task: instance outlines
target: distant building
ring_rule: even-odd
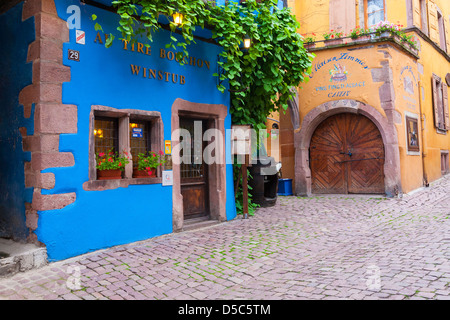
[[[294,191],[299,195],[330,193],[384,194],[397,197],[437,180],[449,171],[450,125],[448,102],[448,88],[450,81],[450,2],[446,0],[307,0],[287,1],[301,25],[300,32],[306,36],[317,36],[308,50],[316,55],[308,82],[298,89],[298,100],[291,105],[290,112],[280,115],[280,140],[283,177],[294,179]],[[375,28],[389,23],[395,24],[394,28],[402,28],[417,44],[416,48],[401,38],[391,33],[374,32]],[[364,29],[372,28],[370,35],[350,37],[357,27]],[[323,34],[342,31],[343,35],[331,35],[329,41],[325,41]]]

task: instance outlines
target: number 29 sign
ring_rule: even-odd
[[[68,51],[68,58],[69,60],[78,61],[79,63],[80,59],[80,55],[79,51],[74,50],[70,49]]]

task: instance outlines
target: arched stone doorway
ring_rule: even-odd
[[[295,193],[298,195],[309,195],[313,194],[310,160],[309,156],[311,140],[315,131],[324,120],[334,115],[345,113],[361,115],[371,120],[379,131],[384,147],[384,163],[383,167],[384,179],[384,192],[387,196],[392,197],[402,194],[400,170],[400,157],[399,153],[397,132],[395,126],[385,117],[373,107],[355,100],[338,100],[325,103],[311,110],[303,119],[300,130],[295,133]]]
[[[324,120],[316,129],[311,139],[310,148],[310,159],[312,194],[330,194],[334,193],[343,194],[353,193],[374,194],[385,194],[384,181],[384,145],[379,131],[372,121],[363,115],[350,113],[339,113]]]

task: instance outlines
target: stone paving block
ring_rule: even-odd
[[[245,221],[239,219],[204,229],[176,234],[104,250],[71,260],[70,265],[83,266],[81,284],[84,290],[71,292],[66,285],[68,263],[54,263],[23,275],[0,280],[0,298],[39,299],[120,299],[124,300],[161,299],[244,299],[253,300],[276,299],[390,299],[445,299],[449,297],[450,242],[442,239],[449,239],[450,229],[448,214],[450,203],[450,177],[446,177],[429,187],[419,191],[412,196],[406,195],[401,199],[385,199],[381,197],[328,195],[308,198],[280,197],[274,207],[258,209],[256,215]],[[368,286],[378,282],[374,289]],[[435,206],[437,200],[442,206]]]

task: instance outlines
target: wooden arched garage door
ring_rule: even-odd
[[[345,194],[350,193],[373,194],[380,194],[385,193],[384,178],[384,146],[380,132],[373,122],[364,116],[356,114],[342,113],[327,118],[317,127],[312,137],[310,147],[310,158],[312,189],[312,193],[336,193]]]

